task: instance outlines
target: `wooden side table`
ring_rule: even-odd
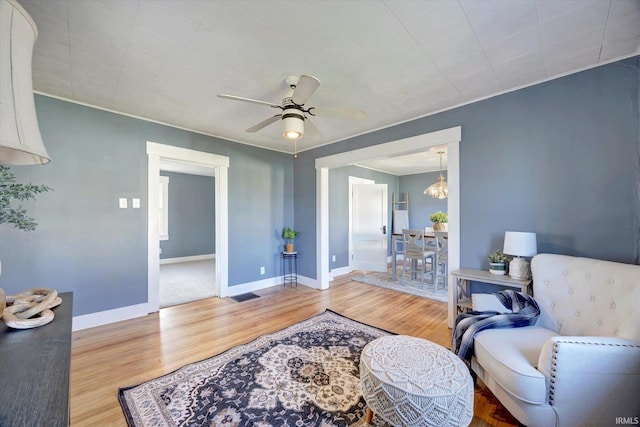
[[[465,268],[461,268],[451,273],[455,282],[454,296],[457,309],[457,313],[472,309],[471,290],[470,282],[472,281],[491,284],[508,288],[517,288],[522,292],[531,294],[531,279],[522,280],[514,279],[507,275],[495,275],[485,270],[481,270]]]

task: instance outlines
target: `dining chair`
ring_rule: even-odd
[[[435,283],[436,276],[435,275],[436,266],[435,261],[436,251],[426,247],[424,231],[419,229],[403,229],[403,245],[404,253],[403,266],[402,285],[406,282],[407,262],[409,262],[410,277],[413,278],[420,274],[420,278],[421,284],[424,284],[425,275],[431,275],[431,283]],[[427,270],[427,261],[429,261],[430,270]]]
[[[448,289],[448,232],[434,231],[435,239],[435,285],[434,284],[436,290],[438,287],[438,283],[442,281],[444,289]]]

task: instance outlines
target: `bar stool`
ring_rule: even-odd
[[[434,283],[436,278],[435,271],[435,247],[431,249],[425,245],[424,231],[419,229],[403,229],[404,245],[404,252],[403,269],[402,284],[405,284],[407,266],[406,264],[408,260],[410,264],[410,276],[413,280],[419,273],[421,284],[424,284],[424,275],[431,275],[431,282]],[[427,260],[429,260],[431,267],[430,271],[427,270]]]
[[[435,250],[436,252],[436,260],[435,267],[436,275],[434,285],[434,289],[438,288],[438,283],[442,278],[443,285],[446,290],[448,287],[448,232],[441,232],[437,231],[434,232],[436,244]]]

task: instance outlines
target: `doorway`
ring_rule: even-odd
[[[168,164],[180,165],[186,169],[205,171],[214,177],[215,243],[216,260],[214,269],[215,273],[215,296],[224,297],[228,295],[228,177],[229,157],[161,144],[147,141],[148,167],[148,304],[148,312],[158,311],[160,304],[159,293],[160,259],[160,197],[159,193],[160,181],[160,170]]]
[[[178,162],[161,160],[161,202],[160,253],[160,274],[159,278],[160,300],[160,308],[167,307],[217,296],[215,280],[215,169]]]
[[[317,251],[316,268],[317,286],[321,289],[328,289],[330,279],[329,256],[329,169],[346,166],[361,161],[404,154],[416,153],[431,147],[446,144],[448,160],[448,177],[449,195],[447,201],[447,209],[449,217],[449,271],[453,271],[459,268],[460,262],[460,212],[459,145],[461,140],[461,126],[450,128],[386,143],[315,159],[316,173],[316,210],[317,222],[316,231]],[[449,327],[453,327],[456,307],[454,303],[455,281],[450,277],[448,281],[453,286],[449,286],[448,303],[448,321]]]
[[[349,254],[349,267],[350,271],[356,270],[386,272],[387,268],[388,237],[387,232],[387,184],[364,183],[352,184],[353,177],[349,177],[350,193]]]

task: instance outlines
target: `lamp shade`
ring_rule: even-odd
[[[519,232],[507,231],[505,233],[503,253],[510,255],[527,257],[531,257],[537,254],[537,241],[535,233],[527,232]]]
[[[50,158],[44,146],[38,125],[34,101],[32,82],[32,56],[33,48],[37,35],[37,27],[26,11],[14,0],[0,0],[0,165],[28,165],[49,163]]]

